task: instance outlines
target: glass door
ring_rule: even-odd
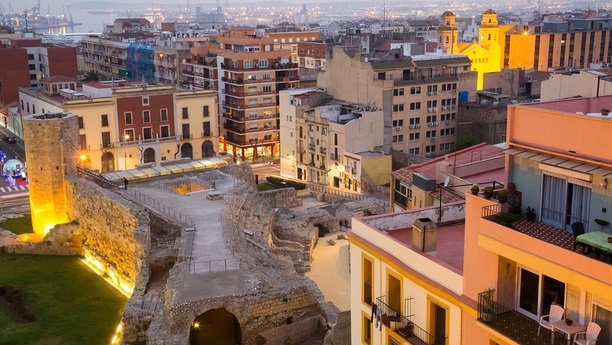
[[[597,341],[597,345],[612,345],[612,311],[601,306],[597,304],[594,304],[593,317],[593,322],[596,322],[602,328]]]
[[[529,317],[537,320],[539,316],[538,314],[539,288],[540,284],[539,275],[521,267],[519,275],[519,284],[518,311]]]

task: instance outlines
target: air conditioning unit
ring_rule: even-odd
[[[434,122],[429,122],[428,125],[429,127],[433,127],[434,126]]]
[[[415,127],[416,128],[418,129],[422,127],[421,126],[420,124],[416,124]]]
[[[452,104],[451,109],[455,109],[456,107],[456,105],[453,105]]]
[[[426,152],[425,157],[429,158],[433,157],[433,153],[427,153]]]
[[[400,131],[404,128],[402,126],[398,126],[394,129],[396,129],[396,131]]]
[[[433,109],[435,108],[428,108],[428,112],[430,113],[434,111]]]
[[[449,108],[446,106],[442,106],[441,108],[442,110],[446,110]]]
[[[433,126],[437,126],[439,124],[437,122],[433,122]]]
[[[446,120],[445,122],[446,124],[450,124],[451,122],[451,120]]]
[[[414,124],[413,124],[408,127],[411,129],[415,129],[416,128]]]
[[[437,109],[439,108],[435,107],[431,109],[433,109],[433,112],[437,112],[439,110]]]
[[[429,96],[434,95],[434,92],[427,92],[427,96],[428,94]]]
[[[437,141],[436,140],[436,137],[432,137],[431,140],[433,142]]]
[[[452,92],[453,94],[457,93],[457,89],[453,89]]]

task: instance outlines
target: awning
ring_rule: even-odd
[[[612,170],[591,164],[584,163],[565,158],[542,153],[521,148],[509,148],[502,151],[507,154],[517,156],[539,162],[539,163],[585,174],[604,176],[612,175]]]

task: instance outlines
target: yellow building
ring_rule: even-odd
[[[460,54],[469,58],[471,62],[471,71],[478,72],[477,90],[483,90],[484,74],[492,72],[499,72],[502,67],[502,63],[503,49],[502,44],[503,34],[508,30],[514,27],[513,25],[499,25],[496,12],[491,9],[487,9],[483,14],[483,18],[479,28],[479,37],[477,42],[471,43],[462,43],[458,42],[458,29],[455,21],[456,17],[452,12],[448,11],[442,15],[442,19],[443,25],[438,27],[439,34],[438,49],[448,54]]]
[[[612,118],[598,111],[612,100],[611,96],[512,106],[509,111],[506,162],[508,181],[516,184],[516,190],[509,187],[508,200],[504,202],[466,193],[464,202],[395,213],[353,219],[351,235],[351,344],[438,344],[511,345],[562,344],[588,328],[593,330],[598,344],[610,344],[612,340],[612,278],[608,237],[612,236],[608,208],[612,203],[610,188],[612,143],[606,134],[612,132]],[[561,319],[552,324],[540,321],[550,314],[552,304],[563,308],[562,318],[572,320],[570,325]],[[510,206],[517,206],[525,212],[528,205],[535,210],[534,220],[509,216]],[[569,127],[576,135],[566,136]]]

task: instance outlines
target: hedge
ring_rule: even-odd
[[[297,190],[301,190],[306,188],[306,185],[303,183],[293,181],[271,176],[267,176],[269,177],[266,177],[266,181],[271,184],[280,188],[287,188],[292,187]]]

